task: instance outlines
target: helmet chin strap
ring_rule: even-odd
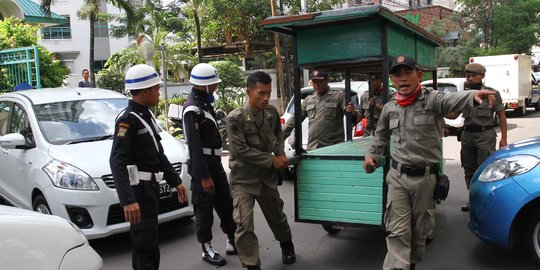
[[[206,87],[206,93],[209,94],[210,94],[209,90],[209,86],[208,85],[204,86]]]

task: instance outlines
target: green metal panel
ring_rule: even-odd
[[[388,24],[387,29],[388,55],[394,57],[401,55],[406,55],[412,57],[416,57],[415,42],[416,42],[415,37],[413,33],[402,28],[398,28],[397,26],[392,24]]]
[[[332,156],[324,156],[320,154],[324,148],[318,149],[316,157],[311,150],[301,161],[298,167],[296,188],[297,216],[298,220],[313,220],[325,222],[343,222],[347,223],[379,225],[382,223],[383,207],[383,186],[384,168],[379,168],[372,174],[366,174],[363,169],[363,161],[359,154],[366,151],[354,151],[361,147],[352,147],[355,143],[365,147],[365,141],[344,143],[333,146],[334,149],[349,150],[354,153],[355,157],[339,156],[339,159],[332,159]],[[350,147],[335,147],[342,145]]]
[[[437,52],[436,47],[428,43],[424,40],[422,39],[418,39],[417,42],[417,62],[421,65],[423,66],[436,68],[437,66]]]
[[[382,55],[381,46],[380,21],[369,21],[361,22],[345,24],[299,30],[297,34],[297,40],[298,64],[303,64],[351,59]]]
[[[41,88],[40,79],[39,59],[38,50],[36,46],[28,47],[14,49],[0,50],[0,67],[6,74],[10,86],[13,87],[20,83],[27,83],[37,89]],[[1,90],[13,90],[11,89],[0,89]]]

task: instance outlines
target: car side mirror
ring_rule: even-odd
[[[27,142],[25,138],[22,134],[18,133],[10,133],[0,137],[0,147],[7,149],[27,149],[32,147],[27,144]]]

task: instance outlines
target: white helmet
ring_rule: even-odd
[[[194,85],[205,86],[216,84],[222,82],[218,75],[216,69],[211,65],[207,63],[198,63],[192,70],[190,76],[189,82]]]
[[[138,64],[128,69],[125,76],[125,90],[134,90],[145,89],[161,83],[163,82],[154,68],[148,65],[144,64]]]

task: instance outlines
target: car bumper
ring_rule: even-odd
[[[512,224],[519,211],[530,199],[530,195],[519,185],[511,178],[489,183],[481,182],[473,179],[470,189],[470,219],[468,225],[469,229],[479,238],[489,243],[505,248],[511,248],[511,238],[510,240]]]
[[[95,180],[99,187],[100,191],[90,191],[70,190],[58,188],[51,185],[43,191],[53,214],[64,218],[71,221],[80,227],[87,239],[93,239],[106,237],[113,234],[129,231],[130,227],[129,223],[125,222],[123,218],[123,211],[120,206],[116,190],[108,187],[101,181]],[[194,215],[193,209],[190,203],[181,206],[177,203],[176,192],[169,198],[160,200],[160,214],[157,222],[162,223],[184,217],[190,217]],[[76,219],[76,213],[81,210],[86,211],[91,220],[92,226],[80,226]],[[185,189],[189,189],[189,184]],[[176,206],[171,204],[176,202]]]

